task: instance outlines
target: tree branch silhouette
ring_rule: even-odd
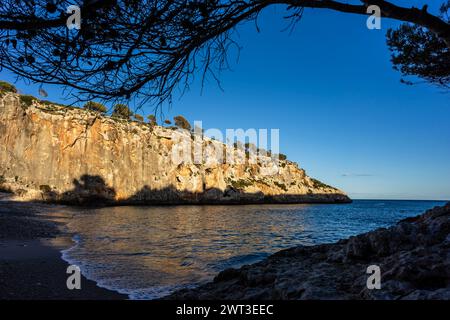
[[[420,9],[397,6],[388,1],[376,0],[361,0],[355,5],[332,0],[193,0],[80,0],[82,23],[81,30],[67,30],[67,7],[74,3],[64,0],[2,0],[0,7],[0,66],[26,79],[40,83],[64,85],[74,90],[80,100],[101,99],[105,100],[138,98],[142,103],[151,102],[156,104],[170,100],[176,87],[188,88],[196,72],[208,74],[218,81],[220,71],[228,68],[227,53],[230,47],[236,44],[232,37],[233,32],[240,23],[254,19],[263,9],[273,5],[285,5],[288,11],[295,12],[289,19],[298,19],[304,8],[328,9],[345,13],[366,15],[367,6],[374,4],[381,8],[382,16],[413,24],[428,29],[438,41],[445,43],[443,54],[447,54],[450,47],[450,27],[447,21],[428,12],[426,6]]]

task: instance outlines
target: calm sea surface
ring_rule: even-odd
[[[428,201],[404,201],[356,200],[352,204],[330,205],[253,205],[231,206],[184,206],[162,207],[118,207],[95,209],[72,209],[67,213],[74,217],[68,225],[69,231],[75,234],[76,245],[63,252],[63,258],[70,263],[79,265],[84,275],[97,282],[101,286],[128,294],[133,299],[151,299],[163,296],[176,289],[193,286],[211,280],[220,270],[256,262],[281,249],[299,245],[309,245],[332,242],[381,227],[387,227],[406,217],[413,216],[444,202]]]

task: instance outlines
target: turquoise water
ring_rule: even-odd
[[[73,209],[71,221],[68,225],[68,230],[75,235],[76,245],[63,252],[63,258],[70,263],[79,265],[84,275],[104,287],[128,294],[133,299],[152,299],[164,296],[176,289],[194,286],[211,280],[220,270],[256,262],[281,249],[299,245],[310,245],[332,242],[381,227],[387,227],[406,217],[417,215],[444,202],[428,201],[401,201],[357,200],[350,204],[330,205],[253,205],[229,206],[116,207],[95,209]]]

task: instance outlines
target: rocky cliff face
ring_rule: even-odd
[[[171,157],[176,138],[182,135],[191,140],[191,134],[157,126],[152,128],[149,124],[113,119],[89,111],[34,102],[30,105],[23,102],[18,94],[6,93],[0,99],[0,188],[12,191],[22,199],[80,203],[97,200],[115,203],[245,203],[280,202],[349,202],[349,198],[341,191],[310,178],[294,162],[280,160],[275,166],[269,157],[261,157],[253,164],[201,163],[174,163]],[[207,146],[221,143],[206,138],[200,142],[205,149],[206,159],[210,155]],[[240,151],[228,145],[226,151],[238,155]]]

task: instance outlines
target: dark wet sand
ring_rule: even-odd
[[[43,208],[40,204],[24,203],[17,203],[9,201],[0,201],[0,299],[26,300],[31,299],[78,299],[87,300],[94,299],[98,300],[127,299],[127,296],[113,291],[98,287],[94,281],[89,280],[82,276],[80,290],[68,290],[66,283],[68,275],[66,272],[68,265],[61,257],[60,250],[68,247],[72,244],[68,241],[55,243],[56,236],[62,236],[57,223],[37,217],[39,210]]]

